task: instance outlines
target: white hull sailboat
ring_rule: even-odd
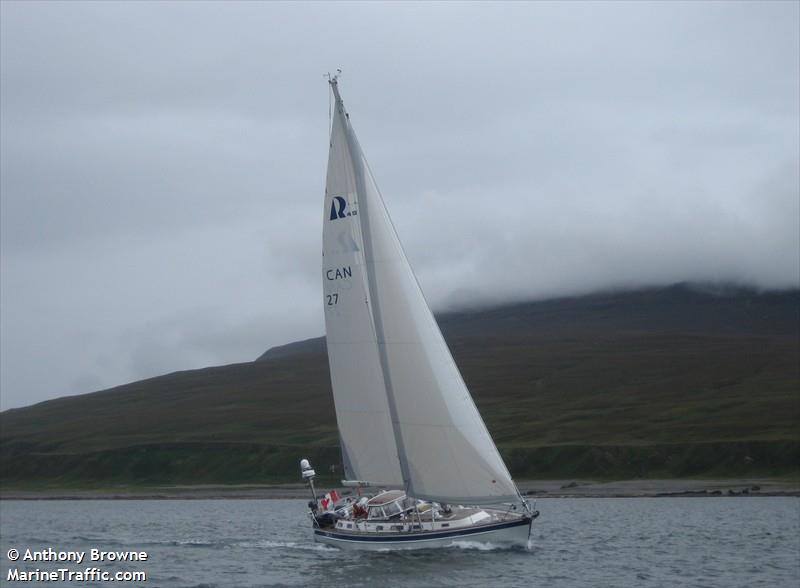
[[[467,389],[413,273],[355,135],[338,89],[338,75],[329,79],[335,102],[331,131],[324,211],[323,248],[323,297],[330,371],[347,486],[358,487],[358,496],[341,499],[334,493],[319,500],[313,487],[314,471],[306,459],[300,463],[304,479],[309,482],[314,499],[309,504],[314,540],[350,549],[408,549],[449,546],[466,540],[499,545],[527,545],[532,523],[538,514],[530,508],[513,481]]]

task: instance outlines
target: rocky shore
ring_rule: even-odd
[[[523,481],[519,483],[520,491],[529,497],[544,498],[575,498],[588,497],[593,498],[670,497],[759,496],[800,496],[800,480],[767,479],[708,479],[704,480],[686,479],[645,479],[605,482],[573,480]]]
[[[800,480],[765,479],[726,479],[692,480],[678,479],[634,480],[603,482],[587,480],[524,480],[519,482],[520,491],[530,499],[561,498],[701,497],[758,496],[800,496]],[[122,486],[97,489],[22,489],[0,488],[0,500],[82,500],[115,499],[155,500],[162,499],[303,499],[308,496],[308,489],[302,484],[283,484],[279,485],[199,485],[144,487],[132,487]],[[340,495],[351,490],[339,488]]]

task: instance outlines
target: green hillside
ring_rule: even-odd
[[[800,466],[800,292],[762,293],[739,289],[711,291],[685,286],[528,303],[441,315],[441,327],[490,431],[517,477],[580,477],[796,475]],[[321,472],[339,468],[336,427],[323,340],[316,339],[276,348],[253,362],[174,373],[86,395],[67,397],[0,413],[0,465],[5,486],[265,482],[297,479],[297,459],[309,456]]]

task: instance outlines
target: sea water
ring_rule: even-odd
[[[762,497],[705,498],[541,499],[536,506],[542,515],[534,524],[530,549],[501,549],[488,543],[456,542],[451,548],[413,552],[345,552],[313,542],[303,500],[168,500],[4,501],[0,503],[1,585],[67,586],[240,587],[292,586],[393,588],[398,587],[604,587],[795,587],[800,585],[800,498]],[[51,558],[51,553],[85,553],[83,560]],[[116,583],[100,577],[101,573],[122,574]],[[94,550],[108,554],[101,560],[91,560]],[[25,554],[41,556],[35,560],[25,559]],[[122,554],[140,554],[133,560]]]

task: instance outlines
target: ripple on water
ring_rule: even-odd
[[[3,503],[2,553],[11,548],[81,550],[90,547],[111,550],[146,550],[150,556],[144,567],[151,585],[167,588],[347,587],[416,588],[421,586],[470,588],[479,586],[581,588],[600,586],[634,588],[687,585],[727,588],[800,585],[797,555],[800,549],[800,498],[686,498],[678,499],[550,499],[538,501],[542,515],[535,523],[531,549],[510,550],[487,542],[454,541],[450,549],[380,553],[343,551],[313,541],[305,516],[305,501],[280,500],[15,502]]]

